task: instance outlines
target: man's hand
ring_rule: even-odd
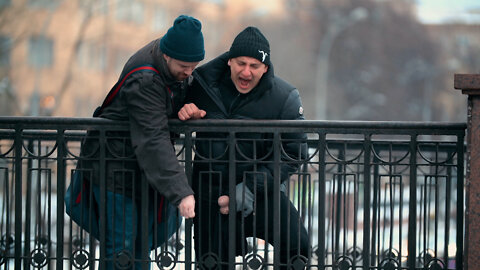
[[[191,119],[198,119],[202,118],[206,115],[206,111],[202,110],[201,110],[193,103],[188,103],[183,106],[178,113],[178,118],[183,121]]]
[[[189,195],[189,196],[183,198],[180,203],[178,207],[181,216],[185,217],[186,219],[195,217],[195,200],[193,195]]]
[[[229,212],[229,196],[223,195],[218,198],[218,205],[220,206],[220,210],[219,210],[221,214],[227,215]]]

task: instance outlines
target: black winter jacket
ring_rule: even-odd
[[[303,110],[298,90],[288,83],[278,77],[274,76],[273,66],[270,64],[268,71],[263,76],[258,85],[247,94],[239,94],[230,78],[230,69],[228,65],[228,52],[199,67],[193,72],[194,80],[192,86],[188,92],[186,102],[195,103],[197,107],[206,111],[205,119],[255,119],[304,120]],[[204,199],[216,199],[219,195],[228,195],[228,134],[208,133],[197,133],[195,162],[193,170],[193,185],[197,195]],[[273,160],[272,141],[273,135],[265,133],[244,133],[236,135],[237,140],[235,176],[237,184],[244,181],[251,191],[262,192],[273,192]],[[302,133],[281,134],[283,151],[279,181],[286,181],[290,174],[298,169],[301,160],[306,157],[306,135]],[[236,94],[231,101],[230,106],[226,107],[223,101],[228,90]]]
[[[177,160],[168,126],[168,118],[176,118],[178,111],[184,104],[186,82],[176,82],[169,72],[159,47],[159,39],[153,41],[134,54],[127,62],[121,74],[120,79],[130,71],[139,66],[150,65],[159,71],[159,74],[147,71],[141,71],[130,75],[110,105],[105,108],[99,117],[129,122],[130,129],[128,133],[109,132],[108,134],[111,138],[107,140],[106,155],[106,181],[107,189],[129,194],[133,190],[139,191],[140,187],[135,185],[140,182],[140,177],[144,176],[155,190],[165,197],[177,207],[183,197],[193,194],[193,191],[189,185],[183,168]],[[89,132],[89,136],[82,148],[82,156],[88,156],[99,157],[98,132]],[[99,162],[95,160],[82,162],[82,169],[93,169],[93,181],[99,184]]]

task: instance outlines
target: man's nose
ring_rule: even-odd
[[[250,74],[250,70],[248,66],[247,66],[243,68],[241,72],[241,74],[245,76],[249,76]]]
[[[186,75],[190,76],[193,72],[194,68],[187,68],[187,70],[186,68],[184,72],[185,74]]]

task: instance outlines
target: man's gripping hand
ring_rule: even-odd
[[[189,196],[183,198],[180,203],[178,207],[179,211],[180,211],[180,215],[188,219],[189,218],[194,218],[195,216],[195,200],[193,195],[189,195]]]
[[[218,198],[218,204],[220,208],[219,210],[221,214],[227,215],[229,212],[229,196],[223,195]]]
[[[178,118],[183,121],[191,119],[199,119],[203,118],[206,114],[206,111],[200,109],[193,103],[188,103],[183,106],[178,113]]]

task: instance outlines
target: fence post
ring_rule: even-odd
[[[465,184],[466,190],[465,229],[465,259],[464,263],[465,269],[476,269],[480,264],[480,74],[454,74],[454,88],[461,90],[463,94],[468,95],[467,130],[467,163],[466,180]]]

